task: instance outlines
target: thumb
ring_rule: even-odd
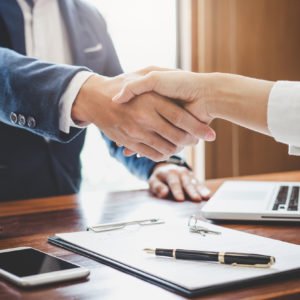
[[[120,103],[124,103],[128,102],[135,97],[144,93],[153,91],[155,87],[155,82],[152,77],[151,77],[147,75],[144,76],[127,83],[118,94],[115,95],[112,99],[113,102]]]

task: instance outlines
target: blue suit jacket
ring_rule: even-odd
[[[88,69],[107,76],[115,76],[122,72],[117,55],[107,31],[105,22],[97,10],[81,0],[58,0],[69,37],[74,62],[74,66],[62,65],[55,65],[26,57],[23,16],[16,0],[1,0],[0,5],[0,144],[0,200],[18,199],[76,193],[79,189],[81,178],[80,171],[81,167],[79,157],[85,137],[85,130],[71,129],[70,134],[64,134],[59,129],[59,122],[58,103],[65,89],[70,81],[77,72]],[[119,160],[133,173],[142,178],[148,178],[151,170],[154,166],[154,162],[145,158],[127,157],[123,156],[122,149],[117,147],[113,142],[103,135],[110,150],[110,154]],[[22,114],[27,121],[30,116],[37,122],[35,128],[29,128],[28,124],[22,125],[14,124],[11,120],[11,113]],[[101,52],[85,53],[84,49],[92,47],[100,43],[104,46]],[[50,143],[46,141],[45,137],[50,139]]]

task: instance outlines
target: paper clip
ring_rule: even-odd
[[[123,222],[109,223],[96,225],[88,227],[87,230],[90,230],[94,232],[102,232],[116,230],[125,228],[126,226],[133,225],[147,226],[151,225],[162,224],[164,223],[164,220],[156,218],[149,218],[151,219],[136,220]]]
[[[199,221],[201,221],[194,215],[192,215],[189,219],[188,223],[189,231],[192,233],[197,233],[203,236],[206,236],[206,234],[212,234],[219,235],[222,233],[217,231],[211,230],[201,225],[199,225]]]

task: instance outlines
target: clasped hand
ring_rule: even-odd
[[[148,68],[140,71],[111,78],[95,75],[91,76],[81,88],[72,108],[72,120],[86,124],[93,123],[105,134],[119,146],[124,146],[124,155],[130,155],[137,153],[156,161],[163,161],[172,155],[182,150],[184,146],[196,144],[200,138],[207,140],[214,140],[216,133],[207,125],[210,121],[210,117],[196,115],[193,106],[196,98],[195,89],[185,88],[184,84],[188,82],[188,78],[184,78],[183,73],[163,72],[168,78],[162,82],[157,81],[157,76],[161,76],[157,68]],[[150,175],[149,182],[150,191],[155,195],[162,198],[172,194],[177,201],[183,201],[186,195],[195,202],[209,197],[209,190],[199,183],[194,174],[185,167],[163,163],[158,163]],[[188,99],[181,103],[173,99]],[[174,73],[177,80],[173,81]],[[178,81],[178,75],[182,78]]]
[[[168,70],[156,67],[150,67],[142,71],[143,75],[133,78],[132,78],[125,83],[122,88],[113,98],[113,102],[121,104],[127,103],[130,101],[137,101],[137,98],[148,94],[146,93],[154,92],[162,97],[166,97],[179,106],[177,108],[178,118],[182,115],[186,115],[186,111],[190,113],[190,119],[192,116],[197,119],[199,131],[200,135],[196,136],[197,138],[201,138],[207,141],[213,141],[215,138],[215,132],[207,125],[214,119],[209,114],[207,107],[208,99],[213,97],[210,75],[206,74],[204,75],[176,70]],[[182,118],[180,124],[185,130],[191,134],[193,134],[187,119]],[[125,155],[131,155],[135,152],[129,148],[124,151]],[[172,123],[175,127],[179,125],[178,122],[173,122],[169,117],[168,121]],[[157,107],[160,113],[165,113],[159,109],[163,107]],[[194,124],[194,118],[192,124]]]
[[[125,150],[125,154],[130,155],[134,153],[147,157],[154,161],[164,161],[172,155],[181,151],[184,146],[196,144],[200,138],[207,140],[214,140],[214,131],[206,124],[210,120],[199,121],[199,118],[193,115],[192,109],[187,106],[183,107],[170,98],[181,98],[176,95],[164,90],[164,86],[153,85],[153,68],[149,68],[130,74],[125,74],[111,78],[95,75],[91,76],[83,86],[80,91],[73,106],[72,113],[73,120],[88,124],[93,123],[99,128],[112,140],[130,150]],[[114,98],[115,102],[110,100],[122,89],[120,96]],[[122,105],[116,102],[123,102]]]

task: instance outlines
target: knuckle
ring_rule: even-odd
[[[128,138],[129,132],[129,128],[125,126],[121,126],[117,128],[120,133],[125,139]]]
[[[135,140],[138,139],[138,130],[134,127],[136,126],[129,126],[125,129],[124,129],[126,133],[127,137],[128,139],[128,136],[131,140]]]
[[[138,73],[142,75],[146,75],[155,70],[156,70],[160,69],[158,67],[154,65],[149,65],[151,66],[148,66],[144,68],[139,70]]]
[[[191,144],[192,138],[193,138],[189,133],[183,132],[179,134],[178,133],[176,137],[175,138],[176,144],[178,145],[185,146]]]
[[[159,72],[157,71],[151,71],[146,75],[148,83],[151,86],[155,86],[157,84],[159,77]]]
[[[135,118],[135,122],[141,125],[145,125],[143,124],[148,123],[148,116],[143,112],[141,112],[137,114]]]
[[[122,130],[124,134],[128,137],[128,136],[132,136],[132,131],[134,130],[130,127],[123,127]]]
[[[144,69],[148,71],[148,73],[149,73],[154,71],[158,69],[158,67],[154,65],[150,65],[148,66]]]
[[[177,168],[172,168],[174,169],[170,169],[169,172],[169,179],[176,180],[178,177],[178,172]],[[176,167],[178,166],[176,165],[175,165]]]
[[[170,112],[170,116],[171,122],[175,125],[180,125],[182,120],[182,114],[179,112],[181,111],[173,110]]]
[[[184,178],[189,178],[189,170],[185,167],[183,167],[181,166],[178,172],[179,172],[181,177]]]
[[[170,170],[170,177],[173,182],[175,182],[173,181],[177,182],[177,179],[179,175],[178,172],[178,170]]]
[[[159,72],[155,70],[151,70],[148,74],[148,77],[151,79],[156,79],[159,73],[157,73]]]
[[[177,133],[176,131],[173,135],[172,133],[172,142],[177,145],[184,146],[185,146],[184,139],[184,133],[182,132],[177,131]]]

